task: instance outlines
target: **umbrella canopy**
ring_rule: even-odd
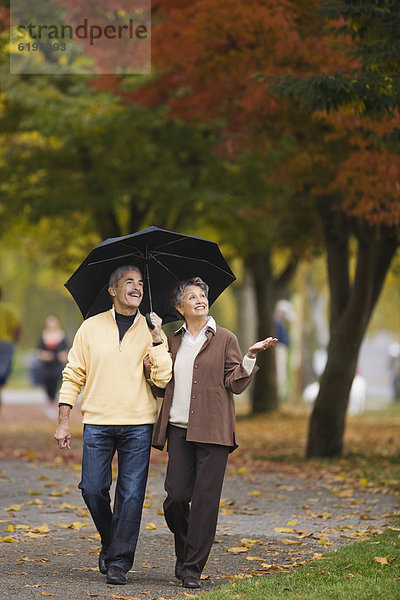
[[[109,309],[113,303],[108,293],[108,283],[111,273],[118,267],[124,265],[135,265],[140,269],[145,283],[144,297],[140,307],[142,313],[154,311],[167,323],[178,319],[169,306],[169,296],[172,289],[179,281],[197,276],[201,277],[209,286],[209,300],[210,306],[222,292],[236,279],[222,255],[216,242],[194,236],[174,232],[158,228],[153,226],[133,234],[114,238],[108,238],[93,249],[65,284],[85,318]]]

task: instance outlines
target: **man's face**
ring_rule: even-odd
[[[109,292],[113,299],[114,308],[118,313],[127,315],[134,314],[138,308],[143,297],[143,282],[140,273],[133,270],[125,272],[115,287],[110,287]]]

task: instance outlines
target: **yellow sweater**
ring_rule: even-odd
[[[72,347],[68,355],[68,362],[63,371],[63,379],[58,402],[74,406],[82,387],[85,385],[81,400],[81,409],[83,417],[83,423],[105,425],[122,425],[151,424],[156,421],[157,405],[149,386],[145,379],[143,367],[143,358],[148,353],[152,363],[150,379],[158,387],[164,389],[171,378],[172,368],[172,361],[167,349],[166,337],[162,331],[163,344],[152,346],[152,338],[143,315],[141,315],[136,322],[125,334],[120,344],[119,337],[119,330],[111,311],[107,311],[86,319],[77,331]]]
[[[0,341],[7,342],[14,342],[14,332],[15,328],[19,326],[20,322],[19,318],[16,312],[13,307],[6,303],[0,301]]]

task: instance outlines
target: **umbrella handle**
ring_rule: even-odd
[[[155,326],[154,325],[151,320],[150,315],[150,313],[146,313],[145,316],[147,324],[150,330],[153,330]]]

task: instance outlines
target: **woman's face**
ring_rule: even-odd
[[[199,286],[191,285],[186,288],[182,300],[182,304],[177,306],[177,309],[182,315],[185,320],[195,317],[206,317],[208,314],[209,306],[207,297],[204,291]]]

